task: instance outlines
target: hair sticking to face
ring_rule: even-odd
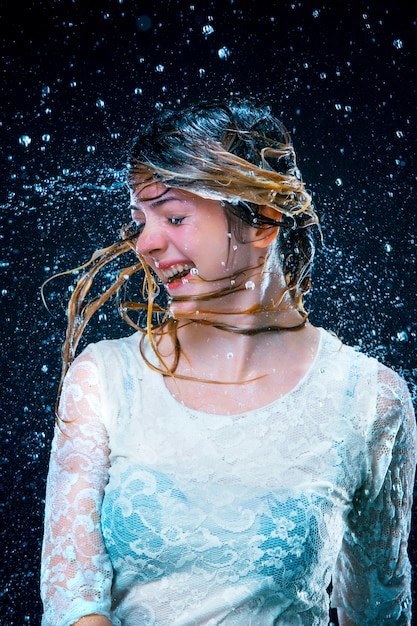
[[[218,102],[204,103],[176,112],[163,113],[144,127],[140,135],[134,140],[128,165],[127,179],[132,190],[137,193],[156,181],[188,191],[204,198],[222,201],[228,219],[237,230],[242,222],[257,228],[263,225],[280,225],[277,241],[278,251],[287,288],[295,309],[300,313],[300,324],[293,328],[303,326],[307,318],[302,302],[303,295],[309,291],[311,267],[314,254],[314,227],[318,225],[318,220],[296,164],[296,158],[289,134],[281,122],[272,115],[268,107],[258,107],[247,101],[226,103]],[[146,302],[123,302],[120,307],[121,314],[128,323],[148,337],[160,364],[157,370],[170,375],[175,373],[181,351],[176,332],[177,323],[155,299],[159,286],[142,257],[136,258],[134,264],[122,270],[113,284],[97,298],[88,300],[90,290],[99,271],[116,258],[135,250],[135,234],[125,229],[122,233],[122,240],[93,254],[89,262],[73,271],[84,270],[69,301],[67,334],[63,346],[63,364],[59,395],[65,374],[75,355],[81,335],[92,316],[108,299],[120,292],[128,277],[142,273],[142,296]],[[169,368],[158,351],[158,336],[159,332],[168,332],[172,338],[175,357]],[[233,332],[249,333],[284,330],[279,326],[246,329],[217,323],[220,328]],[[129,311],[146,311],[146,329],[131,319]],[[264,207],[270,208],[267,216]]]
[[[224,201],[228,213],[255,227],[279,222],[281,226],[278,242],[286,284],[301,308],[302,296],[310,289],[310,271],[315,248],[312,231],[318,222],[309,194],[306,190],[296,163],[296,158],[289,134],[281,122],[272,115],[268,107],[257,107],[247,102],[236,103],[209,103],[190,107],[183,111],[164,114],[147,126],[133,144],[128,171],[128,182],[133,191],[139,192],[155,181],[183,189],[205,198]],[[265,206],[276,212],[276,222],[262,213]]]

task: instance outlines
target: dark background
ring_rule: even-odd
[[[1,156],[2,280],[2,413],[0,425],[2,494],[2,577],[0,620],[6,626],[41,623],[38,584],[44,489],[54,416],[53,408],[60,368],[60,350],[65,324],[65,302],[72,282],[62,278],[46,288],[50,312],[41,304],[40,284],[53,273],[79,265],[97,248],[115,241],[120,226],[128,220],[126,188],[122,180],[127,148],[141,120],[153,112],[208,97],[255,96],[270,103],[292,133],[302,171],[322,219],[325,244],[317,256],[314,288],[307,301],[313,322],[338,332],[344,341],[378,357],[405,377],[415,398],[417,379],[416,340],[416,194],[417,14],[414,1],[309,1],[189,0],[105,0],[95,3],[88,0],[8,1],[2,4],[0,27],[2,32]],[[125,332],[111,306],[95,321],[85,340],[92,340]],[[411,560],[417,567],[417,538],[413,530],[410,543]]]

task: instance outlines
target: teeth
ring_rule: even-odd
[[[186,264],[184,265],[180,264],[171,267],[163,271],[164,278],[167,282],[168,281],[178,274],[180,274],[185,271],[189,270],[193,267],[191,266]]]

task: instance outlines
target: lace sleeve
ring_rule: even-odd
[[[368,479],[356,495],[333,581],[332,605],[341,609],[352,622],[359,625],[407,625],[411,623],[411,569],[407,553],[407,545],[410,526],[416,455],[415,419],[410,397],[404,381],[391,370],[382,366],[379,372],[377,412],[368,436],[368,454],[369,458]]]
[[[43,626],[69,626],[83,616],[95,613],[109,617],[112,574],[111,564],[104,547],[100,526],[100,509],[108,471],[108,447],[106,431],[100,420],[100,398],[97,368],[87,350],[73,363],[65,381],[60,406],[60,425],[56,427],[52,447],[47,486],[45,514],[45,529],[42,553],[41,584],[41,593],[44,606]]]

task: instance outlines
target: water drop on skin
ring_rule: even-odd
[[[245,283],[245,288],[248,290],[254,290],[255,288],[255,283],[252,281],[250,280]]]
[[[227,354],[227,359],[232,359],[234,355],[232,354],[234,353],[230,352],[228,353]]]

